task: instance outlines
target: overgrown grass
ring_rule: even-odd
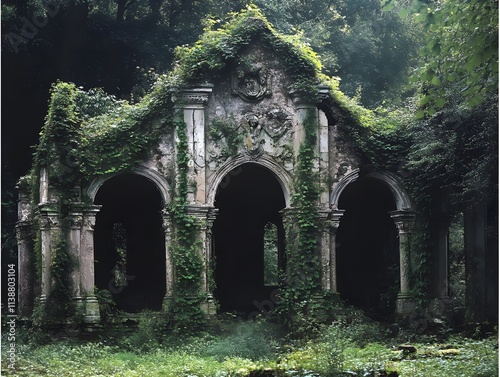
[[[291,338],[280,326],[262,321],[240,323],[222,321],[209,332],[191,338],[174,337],[167,334],[153,334],[145,321],[137,329],[122,336],[102,334],[97,339],[84,341],[73,338],[54,340],[49,344],[39,345],[31,343],[32,333],[18,335],[16,369],[8,369],[7,342],[2,342],[2,376],[134,376],[197,377],[248,376],[253,370],[273,370],[276,376],[319,376],[323,377],[344,375],[357,376],[374,376],[383,371],[387,373],[394,372],[401,376],[414,377],[447,377],[451,376],[490,377],[498,375],[498,342],[496,337],[491,336],[485,339],[474,339],[458,337],[448,338],[446,342],[424,342],[424,337],[411,343],[417,352],[407,352],[397,349],[404,339],[389,337],[382,327],[376,323],[362,324],[340,322],[319,328],[317,333],[309,340]],[[156,322],[150,326],[159,332]],[[148,346],[141,346],[141,337],[144,344],[149,339]]]

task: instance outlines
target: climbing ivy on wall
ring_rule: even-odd
[[[282,312],[286,313],[286,319],[293,323],[295,316],[305,315],[304,310],[308,310],[304,306],[310,302],[314,295],[321,291],[321,267],[318,255],[318,242],[317,238],[319,227],[317,208],[319,195],[319,186],[313,182],[318,182],[317,175],[314,171],[315,150],[317,135],[317,118],[314,109],[308,109],[303,124],[305,135],[304,140],[300,146],[292,199],[292,212],[286,226],[287,248],[287,270],[286,283],[282,295]]]
[[[189,159],[186,129],[184,121],[176,118],[175,124],[178,138],[177,147],[177,165],[178,171],[177,194],[170,207],[176,235],[175,242],[170,248],[174,262],[175,270],[174,296],[170,309],[170,320],[174,329],[184,333],[196,330],[204,323],[205,316],[201,309],[201,305],[207,298],[205,294],[201,293],[203,265],[201,253],[201,242],[198,237],[200,225],[195,217],[186,213],[188,186],[187,172]]]

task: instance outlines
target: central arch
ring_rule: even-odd
[[[215,295],[219,302],[221,312],[234,311],[242,313],[248,313],[256,310],[254,302],[260,302],[269,298],[276,287],[266,283],[265,272],[265,260],[269,260],[269,256],[264,254],[264,245],[269,243],[269,229],[275,229],[277,261],[279,268],[284,266],[284,230],[280,211],[286,206],[284,193],[281,184],[273,173],[267,168],[254,163],[246,163],[228,172],[227,176],[219,185],[215,199],[215,206],[220,211],[213,225],[213,245],[215,261],[215,278],[216,286]]]

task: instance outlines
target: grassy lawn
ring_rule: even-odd
[[[2,342],[2,376],[170,376],[174,377],[231,376],[387,376],[437,377],[464,376],[490,377],[498,375],[498,342],[495,335],[481,340],[455,336],[439,341],[432,337],[415,337],[409,345],[415,348],[399,349],[403,339],[399,336],[392,338],[374,325],[333,325],[321,328],[311,340],[290,339],[278,326],[266,323],[248,322],[225,324],[215,332],[206,333],[195,337],[167,336],[161,339],[151,332],[154,328],[143,326],[126,335],[108,334],[84,341],[75,338],[35,340],[42,344],[34,345],[34,334],[21,334],[18,341],[15,369],[8,369],[7,345]],[[256,373],[266,369],[270,374]]]

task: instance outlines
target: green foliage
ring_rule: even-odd
[[[201,243],[198,237],[200,225],[195,217],[186,213],[188,188],[187,176],[189,157],[187,143],[186,124],[178,118],[176,124],[178,139],[178,145],[177,166],[178,170],[177,187],[177,195],[170,207],[170,213],[175,225],[175,242],[170,249],[173,258],[176,274],[173,302],[169,312],[171,324],[175,330],[184,333],[188,333],[199,330],[205,323],[205,316],[201,309],[201,305],[207,298],[201,293],[202,275],[203,264],[200,251]]]
[[[166,325],[165,318],[161,313],[144,310],[139,315],[137,326],[130,335],[123,340],[122,344],[124,347],[132,352],[139,353],[143,353],[153,351],[159,348],[161,343],[164,338],[166,330]]]
[[[236,357],[248,359],[252,360],[267,359],[273,356],[272,344],[273,342],[272,325],[265,322],[259,321],[257,322],[244,322],[236,325],[229,334],[217,339],[209,344],[205,351],[208,356],[212,356],[220,362],[227,358]]]
[[[232,156],[236,156],[238,152],[238,148],[243,144],[244,136],[239,128],[238,128],[233,119],[228,119],[220,117],[215,117],[211,122],[209,126],[209,134],[211,138],[215,141],[219,141],[224,137],[225,145],[221,151],[222,158],[226,158]]]
[[[427,342],[418,338],[412,345],[418,350],[410,357],[396,349],[397,339],[386,340],[381,331],[365,332],[363,322],[349,323],[336,323],[322,328],[321,336],[314,340],[300,343],[289,343],[288,337],[282,338],[273,326],[263,322],[250,322],[239,324],[227,324],[229,332],[221,335],[207,334],[196,337],[176,337],[169,334],[156,343],[162,332],[161,326],[157,328],[153,313],[145,312],[142,324],[135,331],[140,334],[123,334],[117,342],[110,341],[110,336],[103,335],[99,341],[92,340],[80,341],[76,339],[51,339],[50,343],[42,345],[29,341],[17,344],[18,359],[14,370],[7,369],[8,361],[6,357],[2,357],[2,376],[21,375],[28,377],[43,376],[135,376],[139,375],[175,377],[189,375],[217,377],[222,376],[236,376],[243,377],[273,372],[279,375],[295,375],[302,376],[318,374],[322,376],[339,375],[383,375],[393,371],[402,376],[425,376],[446,377],[453,375],[472,377],[494,376],[498,374],[498,339],[494,336],[479,341],[461,337],[450,337],[444,342]],[[146,340],[151,346],[144,349],[133,349],[130,339],[143,337],[143,341],[138,343],[139,348]],[[2,356],[6,355],[9,346],[5,341],[2,345]],[[20,332],[31,330],[19,328],[19,339],[26,337]],[[362,342],[352,341],[357,338]]]
[[[318,0],[303,2],[292,0],[256,0],[255,2],[275,27],[283,33],[300,35],[319,55],[323,64],[323,73],[332,76],[339,76],[341,89],[351,97],[360,92],[361,103],[370,107],[382,105],[384,100],[398,103],[400,98],[409,95],[403,91],[409,69],[416,59],[420,35],[412,22],[399,18],[396,12],[381,12],[379,0],[322,1]]]
[[[422,24],[425,30],[426,42],[420,53],[425,58],[423,63],[410,80],[422,83],[422,95],[419,104],[422,110],[416,114],[420,119],[426,115],[432,116],[449,101],[452,94],[459,97],[459,102],[464,102],[473,107],[478,105],[490,95],[497,92],[498,80],[498,3],[475,0],[465,2],[451,0],[447,1],[437,1],[433,3],[415,1],[412,6],[401,10],[401,16],[406,17],[409,13],[418,22]],[[384,0],[385,9],[392,7],[397,2],[393,0]]]
[[[321,271],[319,259],[317,254],[318,248],[317,238],[319,227],[318,221],[317,206],[319,194],[318,177],[314,170],[314,166],[317,124],[315,109],[309,109],[303,122],[305,137],[303,142],[300,146],[292,199],[293,212],[287,215],[292,217],[286,224],[287,250],[286,284],[283,292],[279,311],[286,314],[286,319],[293,326],[294,321],[307,317],[306,309],[309,301],[314,299],[313,296],[321,292]]]
[[[284,36],[277,33],[269,23],[259,9],[253,5],[249,5],[246,9],[233,15],[231,20],[213,31],[212,27],[216,22],[211,23],[199,40],[191,47],[184,46],[176,48],[176,59],[178,63],[171,76],[180,80],[179,84],[189,84],[219,77],[225,68],[232,64],[240,64],[239,55],[242,49],[258,38],[264,45],[273,51],[282,59],[284,71],[289,74],[293,82],[301,83],[296,89],[302,95],[311,95],[317,82],[314,76],[321,68],[321,64],[313,50],[299,38],[291,36]]]

